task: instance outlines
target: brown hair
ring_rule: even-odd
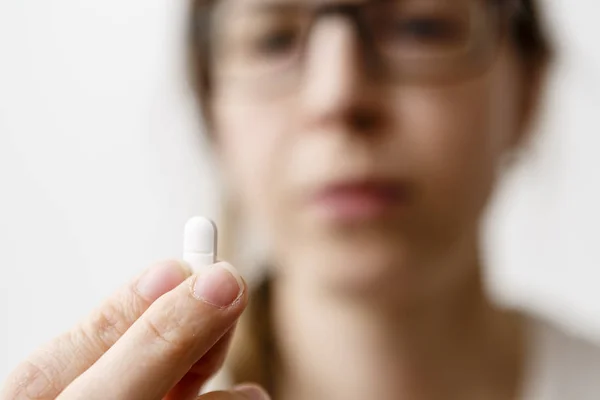
[[[246,311],[239,322],[227,363],[228,370],[235,383],[248,382],[256,382],[271,390],[273,386],[273,377],[276,370],[277,360],[272,333],[270,317],[270,286],[268,280],[263,280],[253,291],[250,302]],[[210,99],[211,85],[209,62],[211,53],[209,38],[210,20],[210,11],[217,0],[191,0],[191,7],[189,29],[189,64],[192,83],[205,123],[211,121],[207,105]],[[541,83],[546,67],[551,56],[551,49],[542,25],[539,11],[534,0],[520,0],[521,10],[510,26],[510,35],[525,66],[531,82]],[[224,237],[219,240],[229,248],[221,246],[222,258],[231,260],[235,255],[235,244],[231,240],[235,236],[237,216],[226,207],[220,232]],[[496,2],[512,1],[510,0],[486,0]],[[528,107],[536,107],[526,102]]]

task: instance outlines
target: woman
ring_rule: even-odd
[[[191,62],[204,115],[227,186],[228,200],[239,221],[246,221],[266,238],[265,275],[237,329],[226,370],[230,384],[251,381],[263,385],[275,399],[474,399],[598,399],[600,389],[593,374],[600,366],[598,351],[528,317],[493,304],[484,289],[478,232],[484,209],[506,160],[524,143],[541,96],[550,51],[531,0],[385,0],[381,1],[239,0],[197,0],[193,4]],[[87,320],[23,363],[5,389],[5,398],[108,398],[113,399],[192,398],[223,361],[237,319],[246,305],[248,288],[228,264],[219,264],[206,274],[194,277],[175,263],[160,264],[113,297]],[[266,398],[258,387],[245,385],[234,390],[204,394],[201,399]]]

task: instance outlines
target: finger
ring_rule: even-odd
[[[208,393],[197,398],[197,400],[270,400],[270,397],[265,390],[260,387],[256,385],[240,385],[233,390],[226,392],[222,391],[220,392],[214,392]]]
[[[168,261],[156,265],[115,293],[72,330],[58,337],[34,353],[12,373],[5,388],[6,398],[47,400],[54,399],[77,377],[98,360],[147,309],[153,301],[182,283],[191,273],[185,266],[175,261]]]
[[[205,381],[214,375],[222,366],[227,355],[235,330],[235,324],[202,358],[202,359],[193,366],[190,371]]]
[[[199,394],[201,390],[202,384],[200,379],[192,373],[187,373],[182,379],[164,398],[163,400],[192,400],[196,399]]]
[[[156,301],[131,327],[92,367],[80,376],[61,394],[60,399],[73,399],[77,398],[125,400],[162,399],[234,324],[247,304],[247,290],[245,284],[235,269],[226,263],[218,263],[199,275],[194,276]]]
[[[204,384],[222,367],[234,332],[235,325],[205,354],[175,386],[163,400],[195,399]]]

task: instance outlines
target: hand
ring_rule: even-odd
[[[248,299],[246,284],[232,267],[224,263],[219,263],[200,275],[192,275],[188,268],[177,262],[166,262],[152,268],[115,294],[72,330],[58,337],[25,360],[11,375],[0,395],[1,400],[25,399],[48,400],[100,399],[105,400],[148,400],[157,399],[180,400],[196,399],[201,387],[222,365],[236,321],[246,306]],[[267,399],[263,390],[253,386],[244,386],[230,392],[215,392],[198,397],[204,400]]]

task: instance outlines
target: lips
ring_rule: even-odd
[[[349,222],[376,219],[393,215],[406,205],[408,198],[408,188],[405,183],[396,181],[370,181],[343,182],[327,185],[317,192],[313,199],[312,204],[319,215],[324,218],[344,222]]]

